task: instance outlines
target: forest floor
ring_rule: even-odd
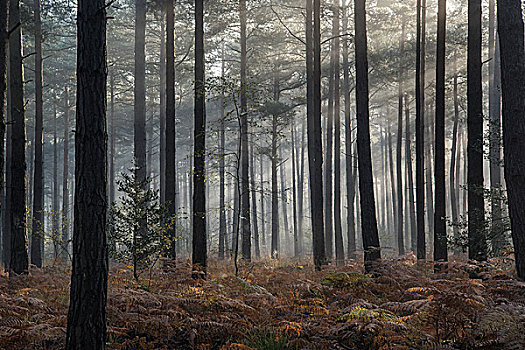
[[[192,280],[188,263],[180,263],[177,268],[156,269],[149,275],[143,275],[140,283],[134,281],[130,267],[116,267],[111,270],[109,281],[108,312],[108,349],[516,349],[525,349],[525,283],[514,280],[509,260],[494,261],[479,267],[460,262],[450,263],[447,273],[434,274],[431,264],[418,265],[410,258],[387,261],[378,266],[374,275],[365,275],[358,263],[349,263],[344,267],[328,266],[318,273],[305,261],[264,262],[241,266],[239,277],[235,277],[231,263],[211,262],[207,281]],[[30,275],[8,279],[5,275],[0,275],[0,349],[60,349],[64,347],[69,287],[69,271],[57,265],[33,270]]]

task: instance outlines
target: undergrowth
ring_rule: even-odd
[[[409,259],[383,262],[372,275],[364,275],[359,265],[350,262],[346,267],[327,266],[322,272],[315,272],[312,267],[295,262],[262,262],[242,266],[241,275],[236,278],[229,263],[212,262],[206,282],[193,280],[187,263],[179,262],[178,266],[154,269],[151,275],[137,284],[131,268],[121,266],[111,269],[109,280],[107,349],[118,349],[377,349],[525,349],[525,283],[514,280],[511,273],[495,263],[474,267],[465,263],[451,263],[446,274],[432,274],[432,265],[416,265]],[[69,295],[69,271],[55,267],[33,269],[30,276],[8,277],[0,274],[0,349],[62,349],[64,345]],[[471,279],[474,268],[478,279]]]

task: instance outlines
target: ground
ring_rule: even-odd
[[[525,349],[525,283],[514,280],[510,261],[501,260],[477,266],[459,262],[451,263],[446,272],[434,273],[431,264],[417,264],[410,258],[385,261],[377,267],[373,275],[365,275],[359,263],[349,263],[344,267],[328,266],[316,273],[307,261],[262,262],[241,265],[239,277],[235,277],[231,262],[211,262],[207,281],[192,280],[188,263],[179,262],[177,267],[166,267],[144,272],[139,283],[134,281],[131,268],[123,266],[112,268],[109,280],[108,319],[108,349],[517,349]],[[33,269],[30,276],[12,277],[0,275],[0,349],[60,349],[64,347],[69,285],[69,270],[56,265],[40,269]]]

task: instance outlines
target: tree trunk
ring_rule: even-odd
[[[468,116],[467,120],[468,136],[468,199],[468,225],[469,247],[469,259],[483,261],[487,259],[487,252],[484,221],[485,222],[483,165],[483,116],[482,73],[482,56],[481,0],[468,0],[468,48],[467,81]]]
[[[502,220],[501,184],[501,92],[501,79],[499,47],[499,42],[495,28],[495,0],[489,0],[489,58],[491,58],[489,65],[489,122],[490,162],[491,209],[491,237],[493,254],[499,255],[505,244],[504,232]]]
[[[0,180],[4,183],[4,173],[5,157],[4,140],[6,132],[6,118],[4,106],[6,102],[7,82],[7,67],[8,27],[8,0],[0,0],[0,107],[0,140],[3,140],[0,143]],[[6,258],[6,237],[10,235],[5,231],[5,226],[2,226],[2,258],[5,268],[7,259]],[[0,186],[0,198],[5,199],[5,192],[2,184]],[[5,213],[5,200],[2,201],[2,206],[0,211]]]
[[[114,72],[115,71],[111,70],[110,79],[110,143],[109,182],[109,204],[112,205],[116,201],[115,194],[115,161],[116,155],[115,142],[116,138],[115,117],[115,94],[114,90],[115,86],[114,77]]]
[[[308,106],[311,111],[308,115],[308,149],[310,182],[310,194],[312,222],[312,238],[314,262],[316,270],[320,270],[325,261],[324,225],[323,214],[322,155],[321,105],[321,34],[320,17],[321,11],[320,0],[306,0],[307,16],[306,34],[307,50],[307,56],[311,57],[307,62],[307,73],[311,83],[307,85],[309,89],[309,94],[307,91],[307,97],[310,101]],[[313,26],[313,33],[311,29]]]
[[[336,261],[337,265],[344,265],[344,251],[342,230],[341,215],[342,208],[341,205],[341,160],[340,156],[341,150],[341,142],[340,138],[341,130],[341,122],[340,118],[341,114],[340,95],[340,40],[339,36],[340,32],[340,0],[334,0],[334,27],[333,31],[336,35],[334,41],[334,122],[335,126],[334,133],[334,205],[334,225],[335,243]]]
[[[279,219],[278,207],[279,209],[278,199],[277,171],[278,163],[277,146],[278,128],[278,117],[276,113],[272,117],[272,130],[271,153],[271,171],[272,193],[272,228],[271,251],[271,257],[277,259],[279,258],[280,248]],[[274,83],[274,100],[279,101],[279,80],[275,72]]]
[[[162,9],[161,14],[160,52],[160,109],[159,113],[160,117],[159,130],[160,137],[159,152],[159,162],[160,172],[159,176],[160,186],[160,202],[164,204],[165,202],[166,180],[166,124],[167,102],[167,96],[166,92],[167,86],[167,42],[166,42],[168,33],[167,33],[166,28],[169,20],[167,18],[170,5],[173,9],[173,3],[170,1],[166,1],[165,4],[166,7]],[[170,13],[174,13],[172,9]]]
[[[397,229],[396,227],[398,252],[401,257],[405,253],[404,244],[404,237],[403,222],[404,218],[403,211],[403,187],[402,164],[402,146],[403,112],[404,107],[403,102],[404,87],[403,86],[404,73],[403,68],[403,61],[405,42],[405,31],[406,23],[403,17],[402,26],[402,32],[400,40],[400,65],[398,75],[399,79],[398,84],[398,121],[396,157],[397,167],[396,165],[397,193]]]
[[[525,205],[522,201],[525,197],[525,152],[524,154],[525,144],[525,50],[523,38],[525,34],[522,13],[522,5],[520,0],[500,0],[497,2],[498,30],[500,39],[501,61],[501,67],[503,126],[504,168],[508,196],[509,212],[516,264],[517,275],[521,280],[525,280]]]
[[[415,253],[417,250],[417,230],[416,213],[414,193],[413,167],[412,148],[412,138],[410,122],[410,113],[408,97],[405,97],[405,105],[406,139],[406,166],[408,182],[407,185],[408,195],[408,199],[407,203],[408,207],[408,213],[410,216],[410,227],[411,251]]]
[[[424,168],[424,143],[425,145],[424,106],[425,89],[424,82],[424,65],[425,57],[422,53],[424,44],[423,40],[424,34],[423,22],[425,21],[423,14],[426,14],[426,9],[423,8],[422,2],[426,4],[426,0],[417,0],[417,22],[416,55],[416,84],[415,88],[416,92],[416,200],[417,222],[417,256],[418,260],[426,260],[425,213],[425,192],[424,185],[425,181]]]
[[[54,257],[55,259],[59,257],[60,250],[59,240],[60,242],[59,236],[60,232],[59,227],[59,200],[58,169],[58,158],[57,135],[57,110],[56,103],[57,102],[53,101],[54,116],[53,123],[53,190],[52,213],[52,228],[51,233],[54,246]]]
[[[219,222],[219,259],[223,260],[225,251],[226,221],[225,191],[225,116],[225,98],[224,93],[222,90],[219,102],[220,104],[220,125],[218,139],[219,137],[219,180],[220,178],[219,211],[220,215]],[[222,48],[221,71],[221,77],[225,79],[225,65],[224,42]]]
[[[61,241],[62,243],[61,256],[64,261],[69,259],[69,240],[70,242],[69,231],[70,223],[68,218],[69,212],[69,107],[69,92],[68,87],[66,84],[64,94],[64,141],[63,172],[62,199],[62,228]]]
[[[246,14],[246,0],[239,0],[239,11],[241,27],[241,67],[240,71],[241,79],[241,93],[240,100],[241,114],[240,118],[241,134],[241,211],[242,245],[242,250],[243,260],[251,261],[251,220],[250,216],[249,163],[248,134],[248,120],[246,75],[247,61],[247,42],[246,25],[247,21]]]
[[[454,121],[451,154],[450,162],[449,181],[450,179],[449,188],[453,228],[454,239],[457,241],[459,240],[458,216],[458,211],[456,189],[456,166],[457,156],[456,158],[457,150],[457,145],[459,121],[459,112],[458,89],[458,81],[457,62],[456,52],[454,55],[454,85],[453,89],[454,97]],[[454,252],[459,252],[457,248]]]
[[[251,187],[252,205],[253,221],[252,219],[253,225],[253,230],[254,236],[253,238],[255,246],[254,249],[256,258],[259,259],[260,257],[259,235],[257,215],[257,192],[255,186],[255,182],[254,169],[255,165],[254,148],[254,144],[252,140],[250,158],[251,162],[250,163],[250,173],[251,181],[250,183]]]
[[[107,184],[107,142],[106,119],[106,85],[107,75],[106,52],[106,17],[105,2],[101,0],[79,0],[78,7],[77,91],[75,141],[75,210],[73,248],[73,261],[66,341],[66,349],[104,349],[106,338],[106,313],[108,273],[108,260],[106,242]]]
[[[283,239],[285,243],[285,251],[288,253],[290,245],[290,232],[288,218],[288,206],[286,178],[285,172],[286,172],[285,168],[286,164],[286,159],[283,158],[282,153],[282,145],[278,148],[279,154],[278,158],[281,162],[279,167],[281,190],[280,195],[281,193],[282,211],[284,228],[284,235]]]
[[[28,273],[27,225],[26,218],[26,152],[25,148],[26,144],[23,77],[22,46],[22,34],[20,25],[13,30],[21,20],[19,0],[10,0],[9,17],[9,23],[13,24],[9,39],[10,72],[9,76],[10,112],[12,127],[11,141],[12,153],[9,165],[11,169],[10,219],[11,239],[11,248],[10,269],[16,274]]]
[[[369,115],[368,61],[367,56],[366,6],[364,0],[355,0],[355,28],[356,84],[357,126],[357,143],[359,167],[359,186],[360,194],[363,246],[365,254],[365,270],[369,271],[372,267],[371,262],[379,260],[381,256],[375,206],[370,140]]]
[[[194,115],[195,119],[194,130],[194,171],[193,180],[194,184],[193,203],[193,241],[192,260],[194,273],[193,277],[206,277],[207,259],[206,204],[205,187],[205,166],[206,150],[205,146],[206,126],[205,91],[205,62],[204,39],[204,4],[203,0],[195,0],[195,100]],[[197,274],[196,269],[202,270],[203,274]]]
[[[266,222],[265,201],[264,179],[263,158],[264,157],[262,153],[260,155],[260,181],[261,191],[260,189],[261,197],[261,214],[262,212],[261,219],[261,243],[262,247],[266,247],[266,240],[265,236],[266,236],[265,228]]]
[[[34,157],[33,196],[33,211],[31,243],[31,263],[37,267],[41,268],[43,263],[44,231],[44,185],[43,162],[43,74],[42,51],[41,5],[40,0],[34,0],[35,50],[35,122],[34,145],[35,159]]]
[[[301,134],[300,153],[300,164],[299,159],[297,168],[299,169],[297,185],[298,199],[298,231],[299,243],[300,255],[302,255],[304,250],[304,176],[305,152],[306,120],[303,119]],[[300,151],[297,151],[298,156]]]
[[[394,229],[396,233],[394,236],[394,240],[398,238],[397,231],[399,227],[398,226],[399,217],[398,216],[398,200],[396,190],[402,190],[396,188],[396,181],[394,172],[393,151],[392,139],[391,122],[389,121],[387,130],[388,146],[389,168],[391,184],[391,190],[393,213],[393,219]]]
[[[298,234],[297,205],[297,188],[296,181],[297,177],[296,160],[296,143],[295,120],[292,120],[291,134],[292,164],[292,193],[293,197],[292,201],[293,207],[293,237],[294,257],[298,257],[300,255],[299,240]]]
[[[434,229],[434,262],[447,261],[446,221],[445,220],[446,213],[445,176],[445,48],[446,26],[446,0],[439,0],[438,5],[437,52],[436,75],[436,107],[435,130],[435,159],[434,172],[435,192]]]
[[[167,206],[167,215],[172,218],[177,214],[176,195],[175,187],[176,185],[176,163],[175,159],[176,147],[175,112],[175,78],[174,55],[174,1],[170,0],[166,2],[166,69],[166,87],[165,85],[166,97],[165,123],[164,150],[164,201]],[[175,260],[177,256],[176,251],[176,227],[170,227],[168,234],[170,238],[170,250],[169,255],[171,260]]]
[[[135,66],[134,105],[134,153],[136,182],[144,183],[146,178],[146,132],[145,128],[146,122],[146,110],[145,101],[146,97],[145,68],[145,38],[146,16],[146,0],[135,0]]]

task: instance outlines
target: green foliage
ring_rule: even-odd
[[[119,190],[124,194],[119,203],[114,203],[111,208],[108,232],[110,243],[109,247],[111,256],[118,261],[133,265],[135,279],[139,277],[139,270],[152,266],[158,259],[161,253],[170,249],[175,240],[167,234],[175,222],[175,217],[167,217],[167,210],[159,204],[158,193],[150,189],[150,179],[142,182],[136,180],[134,173],[130,174],[122,173],[123,180],[117,182]]]
[[[371,284],[372,280],[368,276],[353,272],[349,273],[343,272],[334,272],[336,273],[331,273],[325,276],[321,282],[322,285],[338,288],[345,288],[360,285],[366,286]]]

